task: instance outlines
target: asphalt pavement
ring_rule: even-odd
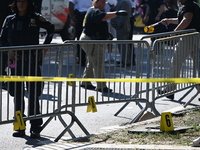
[[[102,149],[109,150],[135,150],[160,149],[160,150],[164,149],[185,150],[193,150],[200,149],[200,147],[183,146],[161,145],[135,145],[129,144],[125,145],[109,144],[95,144],[71,143],[65,142],[69,139],[69,135],[64,135],[58,142],[54,142],[55,137],[57,136],[58,132],[57,130],[63,126],[58,126],[58,124],[53,122],[49,127],[41,133],[42,139],[31,139],[28,135],[24,138],[16,138],[12,137],[12,124],[2,125],[0,127],[1,134],[0,139],[1,143],[0,146],[0,150],[8,150],[12,149],[21,150],[78,150],[104,150]],[[126,111],[123,112],[117,117],[112,114],[115,112],[123,105],[119,103],[120,104],[109,104],[98,106],[98,113],[84,113],[87,109],[84,107],[77,108],[76,112],[77,116],[85,127],[88,129],[89,133],[94,134],[99,134],[109,132],[111,131],[126,128],[131,126],[129,125],[122,125],[123,122],[127,122],[131,120],[132,116],[136,111],[136,107],[131,105],[127,107]],[[174,112],[182,110],[186,110],[194,107],[199,106],[200,102],[199,103],[198,97],[196,98],[185,108],[181,105],[186,102],[188,97],[180,103],[176,101],[170,101],[165,98],[156,101],[158,111],[161,112],[165,111],[170,112]],[[157,117],[146,121],[135,123],[141,125],[146,122],[152,122],[157,121],[161,118]],[[53,39],[53,43],[62,43],[59,37]],[[135,35],[133,40],[138,40],[144,35]],[[177,93],[175,98],[178,99],[184,94],[182,92]],[[79,138],[85,135],[79,132],[77,134]],[[189,96],[194,95],[193,91]],[[27,124],[27,128],[29,128],[29,124]],[[79,130],[76,128],[72,130]]]
[[[146,145],[126,144],[90,144],[92,143],[83,144],[80,142],[72,143],[74,142],[68,142],[61,140],[61,141],[53,143],[47,144],[33,148],[34,147],[24,147],[24,150],[200,150],[200,147],[187,146],[183,146],[165,145]],[[170,112],[172,113],[188,111],[189,110],[199,108],[199,106],[189,106],[186,108],[182,108],[184,107],[180,106],[167,110],[166,111],[166,112]],[[152,123],[156,122],[160,120],[160,117],[157,117],[143,121],[131,124],[131,126],[138,125],[143,126],[148,123]],[[124,129],[130,127],[130,125],[119,126],[120,131],[122,129]],[[116,126],[114,127],[110,127],[110,130],[107,132],[113,131],[111,130],[116,130],[117,127]]]

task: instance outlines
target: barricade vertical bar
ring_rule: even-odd
[[[64,57],[64,52],[63,48],[60,48],[59,51],[59,66],[58,73],[58,77],[62,77],[63,71],[63,57],[64,59],[63,55]],[[61,101],[62,95],[61,97],[62,91],[62,81],[58,83],[58,106],[57,106],[60,111],[61,108]]]

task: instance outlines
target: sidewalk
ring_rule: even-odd
[[[183,146],[179,146],[161,145],[126,145],[108,144],[87,144],[89,145],[84,144],[68,143],[54,143],[52,144],[43,146],[35,148],[29,149],[25,149],[28,150],[73,150],[71,149],[76,150],[200,150],[200,147]]]
[[[200,150],[200,147],[184,146],[165,145],[142,145],[124,144],[93,144],[89,143],[83,144],[80,142],[75,143],[65,142],[64,140],[53,143],[52,143],[36,147],[37,148],[25,147],[24,146],[23,150]],[[188,109],[192,109],[196,107],[195,106],[191,106],[186,108],[184,108],[181,106],[167,110],[166,112],[176,113],[174,112],[187,111]],[[153,123],[161,119],[159,118],[161,117],[156,117],[151,119],[135,123],[134,124],[141,125],[141,126],[147,123]],[[120,129],[130,127],[130,125],[126,125],[127,126],[120,127]],[[132,127],[134,125],[132,124],[131,124]]]

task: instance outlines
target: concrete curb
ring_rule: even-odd
[[[200,148],[196,147],[184,146],[179,146],[161,145],[126,145],[108,144],[86,144],[68,143],[55,143],[48,145],[40,146],[36,148],[26,149],[22,149],[25,150],[61,150],[200,150]]]

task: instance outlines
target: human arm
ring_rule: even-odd
[[[183,18],[179,24],[178,23],[178,18],[166,18],[161,20],[162,24],[165,25],[174,24],[178,24],[176,28],[175,27],[174,31],[183,30],[187,28],[191,22],[192,20],[193,14],[189,12],[188,12],[184,14],[183,17]]]
[[[149,19],[150,8],[148,4],[146,5],[146,9],[143,20],[144,23],[147,23]]]
[[[107,12],[103,19],[101,20],[104,21],[105,21],[109,19],[115,18],[117,16],[126,16],[127,15],[127,11],[123,10],[118,10],[120,11],[111,12]]]
[[[50,44],[52,40],[54,33],[54,27],[55,29],[54,25],[55,24],[53,24],[47,20],[41,15],[39,15],[37,20],[38,22],[39,27],[45,29],[46,31],[46,36],[43,44]]]
[[[165,25],[174,24],[178,24],[178,18],[165,18],[161,20],[162,24]]]
[[[115,18],[111,19],[111,25],[115,28],[126,28],[127,26],[127,22],[130,21],[131,10],[130,3],[129,1],[122,1],[118,2],[115,8],[116,12],[117,11],[123,10],[127,12],[127,13],[126,15],[122,15],[118,16]]]
[[[11,19],[11,18],[9,15],[4,21],[3,25],[1,29],[0,36],[0,46],[4,47],[6,46],[10,46],[10,44],[8,38],[9,23]],[[17,55],[16,55],[15,51],[8,51],[3,53],[7,54],[10,59],[15,60],[17,59]]]
[[[159,11],[156,17],[155,18],[156,21],[159,21],[162,14],[164,13],[165,9],[165,4],[162,4],[159,9]]]
[[[8,16],[4,21],[3,25],[1,29],[0,36],[0,46],[8,46],[8,37],[7,39],[8,31],[8,23],[9,21]]]
[[[74,14],[74,5],[75,5],[71,0],[69,3],[69,10],[70,20],[70,24],[73,26],[75,26],[76,22],[77,22]]]
[[[47,20],[41,15],[38,16],[38,21],[37,19],[39,27],[45,29],[46,31],[46,36],[43,44],[50,44],[52,40],[54,33],[54,27],[55,29],[54,25],[55,24],[53,24]],[[48,51],[48,49],[44,49],[44,56]]]
[[[116,12],[107,12],[103,19],[101,20],[104,21],[105,21],[116,17],[116,15],[117,17]]]
[[[184,14],[183,17],[183,18],[176,28],[173,30],[176,31],[186,29],[188,27],[192,20],[193,14],[190,12],[188,12]]]

